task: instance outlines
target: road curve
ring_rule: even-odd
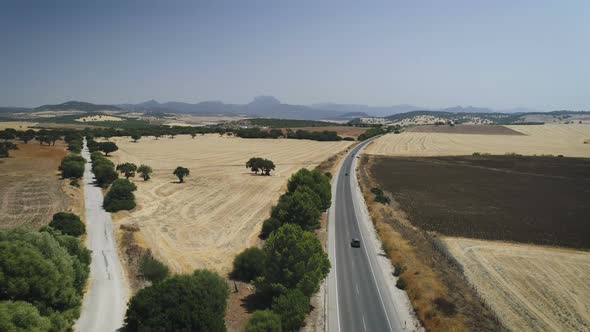
[[[361,194],[358,188],[355,171],[357,156],[371,140],[367,140],[359,144],[346,155],[334,179],[332,187],[332,205],[329,212],[328,239],[328,249],[332,267],[328,280],[328,323],[329,331],[339,332],[344,331],[401,331],[406,330],[412,315],[407,308],[407,303],[397,303],[399,298],[405,299],[405,293],[400,297],[400,291],[392,289],[391,269],[384,268],[389,262],[383,263],[383,258],[380,254],[380,243],[376,237]],[[361,248],[352,248],[350,244],[352,238],[360,238]]]
[[[94,185],[94,175],[91,170],[90,155],[85,141],[81,154],[87,161],[84,176],[84,187],[86,218],[87,240],[88,247],[92,252],[92,260],[90,271],[89,287],[84,297],[81,315],[75,325],[76,330],[81,332],[102,331],[107,332],[116,331],[122,327],[126,310],[128,295],[126,282],[122,270],[113,234],[113,227],[110,213],[106,212],[102,207],[103,199],[101,188]]]

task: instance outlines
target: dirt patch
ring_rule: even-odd
[[[590,157],[590,144],[584,144],[584,139],[590,139],[590,125],[580,124],[565,125],[555,124],[553,125],[511,125],[505,127],[527,135],[495,135],[453,134],[414,132],[405,131],[400,134],[388,134],[378,139],[365,150],[367,154],[394,156],[430,156],[453,155],[470,155],[475,152],[497,154],[516,153],[526,155],[542,155],[546,154],[563,155],[570,157]]]
[[[271,207],[285,190],[287,181],[292,173],[303,167],[313,168],[327,157],[346,149],[352,142],[323,142],[283,139],[244,139],[214,135],[197,136],[194,140],[188,134],[171,139],[155,140],[148,136],[137,143],[130,142],[128,138],[111,138],[119,147],[113,158],[114,163],[130,162],[149,165],[155,170],[150,181],[134,180],[138,188],[136,194],[138,207],[130,212],[119,213],[116,218],[120,223],[138,225],[148,247],[152,250],[155,257],[164,262],[175,272],[189,272],[197,268],[208,268],[224,274],[229,272],[234,256],[246,248],[257,243],[262,222],[267,218]],[[270,177],[251,174],[245,167],[246,160],[256,156],[273,160],[277,167]],[[172,173],[177,166],[188,167],[191,173],[184,184],[174,183],[178,180]]]
[[[372,172],[384,190],[389,191],[407,214],[413,225],[427,231],[435,231],[446,235],[495,240],[504,240],[549,245],[555,245],[578,248],[590,248],[590,225],[587,221],[590,214],[590,159],[575,158],[497,156],[440,157],[420,158],[398,157],[376,157]]]
[[[559,249],[555,248],[457,238],[446,238],[445,242],[454,256],[464,268],[465,275],[486,301],[497,313],[508,328],[515,331],[590,331],[590,309],[588,305],[590,297],[590,252]]]
[[[0,228],[22,227],[26,229],[37,229],[48,224],[51,220],[53,214],[62,211],[70,211],[81,215],[83,211],[83,196],[81,188],[69,187],[69,180],[62,180],[59,175],[58,168],[62,158],[67,154],[64,145],[59,142],[54,146],[41,146],[33,143],[25,144],[16,141],[19,149],[10,151],[10,157],[0,159]]]
[[[524,134],[504,126],[498,125],[456,125],[452,126],[448,125],[423,125],[421,126],[416,126],[410,127],[405,130],[407,132],[438,133],[459,134],[495,135],[524,135]]]
[[[378,186],[371,171],[375,157],[369,157],[365,155],[361,159],[359,167],[359,181],[375,227],[383,244],[383,248],[400,274],[401,279],[405,280],[407,293],[421,323],[427,331],[490,331],[504,330],[494,314],[482,301],[475,291],[465,279],[460,269],[441,252],[436,245],[437,239],[413,226],[409,221],[406,215],[394,201],[389,206],[374,201],[374,195],[370,189]]]

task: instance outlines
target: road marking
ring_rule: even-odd
[[[364,315],[362,315],[362,319],[364,331],[367,331],[365,320]]]
[[[390,331],[393,331],[389,316],[386,308],[377,282],[372,264],[367,250],[364,250],[370,267],[372,276],[374,281],[375,288],[377,289],[381,304],[387,319],[388,324]],[[354,182],[353,180],[356,180],[356,160],[353,160],[351,166],[351,172],[355,172],[354,173],[349,180],[354,191],[356,196],[356,194],[358,187],[358,182]],[[366,243],[362,234],[361,226],[357,217],[355,219],[359,227],[361,240]],[[356,211],[354,204],[353,205],[353,210],[355,214],[355,217],[357,216]],[[353,201],[354,203],[354,196]],[[364,316],[363,321],[364,323]]]
[[[358,285],[359,284],[355,283],[356,291],[357,295],[360,295]]]

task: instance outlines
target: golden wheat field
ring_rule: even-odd
[[[445,242],[451,253],[463,266],[466,277],[509,329],[515,331],[586,331],[590,329],[590,252],[539,246],[459,238],[446,238]]]
[[[540,155],[544,154],[563,155],[569,157],[590,157],[590,144],[584,144],[584,141],[590,139],[590,124],[550,124],[548,125],[515,125],[505,126],[526,135],[494,135],[472,134],[456,134],[425,132],[403,132],[399,134],[388,134],[376,140],[365,150],[367,154],[395,156],[429,156],[452,155],[470,155],[475,152],[497,154],[516,153],[526,155]]]
[[[125,137],[112,139],[120,148],[112,157],[114,163],[129,162],[150,165],[154,170],[152,180],[145,182],[137,176],[134,180],[138,187],[136,194],[138,207],[129,212],[118,212],[115,218],[122,223],[133,223],[139,225],[148,246],[156,256],[164,261],[176,272],[186,272],[198,268],[208,268],[227,273],[235,255],[245,248],[255,244],[263,221],[267,218],[271,207],[285,190],[289,176],[302,167],[313,167],[334,154],[347,148],[352,142],[320,142],[305,140],[281,139],[245,139],[212,135],[197,136],[194,140],[189,136],[178,136],[174,139],[145,137],[135,144]],[[271,159],[277,166],[271,177],[255,175],[245,168],[245,163],[251,157],[261,157]],[[191,172],[182,185],[172,173],[177,166],[187,167]]]

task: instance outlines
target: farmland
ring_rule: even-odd
[[[28,229],[36,229],[49,223],[53,214],[57,212],[71,210],[78,214],[82,211],[83,201],[81,197],[81,190],[70,186],[58,176],[57,169],[62,159],[66,154],[65,146],[59,143],[54,146],[41,146],[35,143],[18,144],[18,150],[11,151],[10,158],[0,159],[0,216],[0,228],[22,227]]]
[[[508,128],[526,135],[490,135],[485,133],[485,126],[474,127],[469,133],[403,132],[399,134],[389,134],[379,139],[367,148],[366,153],[370,154],[392,156],[429,156],[452,155],[470,155],[475,152],[497,154],[516,153],[526,155],[540,155],[544,154],[563,155],[569,157],[590,157],[590,144],[584,144],[584,140],[590,139],[590,126],[575,124],[565,125],[556,124],[552,125],[534,125],[526,126],[522,125],[506,126]],[[479,129],[480,133],[474,134]]]
[[[412,223],[426,230],[439,232],[446,235],[496,240],[507,240],[520,242],[583,248],[590,248],[590,224],[586,222],[590,209],[590,159],[546,157],[485,156],[476,157],[465,157],[395,158],[377,158],[373,170],[378,182],[395,197],[409,216]]]
[[[268,215],[270,208],[283,192],[289,176],[302,167],[313,167],[333,155],[347,148],[351,142],[319,142],[306,140],[268,139],[244,139],[210,134],[193,138],[183,135],[170,139],[143,138],[136,144],[125,138],[112,139],[119,147],[113,158],[114,163],[128,162],[150,165],[155,170],[150,181],[134,180],[138,187],[136,194],[138,207],[130,212],[118,212],[115,217],[122,223],[139,225],[146,244],[156,256],[164,261],[175,271],[184,272],[199,268],[210,268],[222,272],[228,272],[234,256],[243,249],[256,243],[262,222]],[[270,177],[255,175],[245,168],[245,162],[252,157],[261,157],[271,159],[277,167]],[[190,174],[183,184],[178,184],[172,172],[178,166],[188,167]]]

